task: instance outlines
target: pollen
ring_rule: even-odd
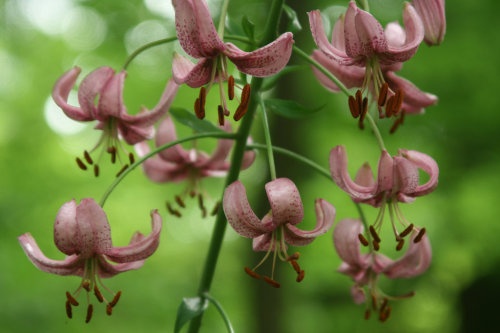
[[[228,79],[228,96],[229,100],[233,100],[234,98],[234,78],[231,74]]]
[[[119,177],[124,171],[125,173],[125,171],[128,167],[127,163],[126,165],[124,165],[116,175],[116,177]]]
[[[87,312],[86,316],[85,323],[89,323],[92,317],[93,311],[93,305],[91,304],[89,304],[87,308]]]
[[[410,224],[404,231],[400,233],[400,237],[404,237],[408,235],[413,230],[414,226],[413,224]]]
[[[361,111],[357,108],[357,104],[356,101],[354,97],[350,95],[348,99],[349,108],[352,116],[355,118],[359,117],[359,111]]]
[[[304,279],[305,273],[304,269],[303,271],[302,269],[298,274],[296,281],[296,282],[300,282]]]
[[[76,162],[78,166],[80,169],[85,171],[86,169],[87,171],[87,167],[81,159],[77,157],[76,160]]]
[[[91,165],[93,164],[93,161],[88,151],[86,149],[84,152],[84,157],[87,163]]]
[[[386,83],[384,83],[381,88],[379,93],[378,104],[379,106],[383,106],[386,102],[388,90],[388,84]]]
[[[112,305],[111,307],[109,303],[106,307],[106,313],[109,317],[112,313],[112,308],[113,310]]]
[[[66,312],[68,318],[71,319],[72,317],[72,312],[71,303],[68,299],[65,304]]]
[[[421,241],[426,232],[426,229],[424,228],[422,228],[414,239],[414,243],[417,243]]]
[[[78,306],[79,304],[75,298],[68,292],[66,292],[67,301],[72,305],[74,306]]]
[[[266,276],[262,276],[263,280],[267,283],[275,288],[280,288],[280,283]]]
[[[403,248],[405,242],[404,239],[400,239],[396,247],[396,250],[399,251]]]
[[[225,121],[224,116],[224,111],[222,106],[220,105],[218,105],[218,118],[219,124],[220,126],[224,126]]]
[[[250,276],[256,279],[260,279],[261,278],[259,274],[258,274],[254,271],[247,267],[244,267],[245,272]]]
[[[134,164],[135,160],[134,154],[131,152],[130,151],[129,156],[128,154],[130,164]]]
[[[358,233],[358,238],[362,245],[367,246],[369,245],[369,243],[367,239],[360,233],[359,235]]]
[[[122,291],[118,291],[111,302],[108,304],[112,307],[114,307],[117,303],[119,300],[121,296]]]
[[[102,295],[100,291],[97,286],[96,284],[94,287],[94,293],[99,302],[102,303],[104,300]]]
[[[99,176],[99,167],[96,163],[94,166],[94,176],[97,177]]]
[[[251,88],[249,84],[246,84],[243,89],[242,91],[240,104],[237,109],[233,117],[234,121],[239,121],[244,115],[247,112],[249,104],[251,91]]]
[[[375,241],[375,242],[380,243],[381,241],[381,240],[374,227],[373,226],[372,224],[369,228],[370,233],[373,237]]]

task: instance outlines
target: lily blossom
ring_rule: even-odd
[[[299,276],[296,281],[300,282],[304,276],[304,272],[297,263],[299,253],[289,256],[287,252],[287,245],[302,246],[309,244],[317,237],[327,232],[333,225],[336,213],[334,206],[322,199],[316,199],[315,208],[317,219],[316,227],[312,230],[306,231],[299,229],[295,226],[303,220],[303,206],[297,187],[289,178],[278,178],[266,184],[265,188],[271,208],[270,212],[261,219],[256,216],[249,204],[244,186],[240,181],[236,181],[226,188],[223,200],[223,208],[229,223],[237,233],[244,237],[253,238],[253,251],[266,251],[266,255],[260,263],[252,270],[245,268],[246,272],[255,278],[261,278],[255,271],[268,257],[274,251],[273,268],[271,278],[263,277],[265,281],[276,287],[281,286],[274,279],[274,266],[277,255],[283,261],[289,261]]]
[[[209,84],[209,89],[213,82],[221,82],[229,78],[227,66],[227,59],[234,63],[240,72],[258,77],[265,77],[278,73],[288,62],[291,55],[293,43],[293,34],[289,32],[285,33],[269,44],[251,52],[242,51],[232,43],[224,43],[214,26],[207,4],[202,0],[172,0],[175,11],[175,16],[177,36],[181,46],[188,55],[200,60],[195,64],[181,55],[175,54],[173,61],[173,77],[178,84],[185,83],[194,89]],[[221,86],[220,92],[221,104],[226,116],[228,114],[224,91]]]
[[[424,41],[429,45],[439,45],[444,38],[446,30],[445,5],[445,0],[413,0],[412,3],[423,22],[425,34]]]
[[[378,279],[381,274],[391,279],[402,278],[411,278],[422,274],[429,268],[432,257],[432,251],[428,237],[424,235],[418,240],[418,232],[413,232],[410,240],[410,244],[405,254],[397,260],[393,260],[374,252],[361,254],[359,236],[364,233],[364,228],[360,219],[342,219],[336,226],[333,233],[333,239],[335,248],[342,261],[338,271],[351,277],[355,283],[351,289],[351,294],[355,303],[360,304],[366,302],[367,295],[371,297],[370,302],[374,303],[374,308],[379,311],[379,318],[383,321],[387,320],[390,313],[390,307],[387,300],[395,300],[412,296],[413,292],[406,295],[398,296],[386,296],[377,286]],[[369,309],[366,315],[369,315]]]
[[[78,90],[79,107],[68,104],[68,96],[82,70],[78,67],[74,67],[59,78],[54,87],[52,95],[55,102],[69,118],[78,121],[98,121],[96,128],[103,131],[101,138],[91,152],[98,148],[101,144],[105,144],[107,152],[111,154],[113,164],[120,150],[126,151],[120,143],[120,137],[127,143],[132,145],[153,137],[155,132],[154,125],[168,110],[177,92],[178,86],[173,80],[169,80],[158,103],[151,111],[143,106],[137,115],[129,115],[123,101],[123,92],[126,73],[123,69],[117,75],[111,67],[100,67],[86,76],[81,83]],[[85,158],[89,164],[93,164],[90,156],[86,151]],[[97,97],[97,105],[94,104]]]
[[[45,272],[60,275],[74,275],[82,277],[82,281],[74,293],[67,292],[66,310],[68,317],[72,317],[72,306],[78,305],[76,298],[84,288],[87,294],[93,292],[99,302],[107,303],[106,312],[110,315],[122,292],[113,293],[102,283],[101,278],[108,278],[120,273],[142,267],[146,258],[150,257],[158,247],[162,220],[156,209],[151,212],[152,224],[152,231],[147,237],[139,232],[134,233],[128,246],[114,247],[111,238],[110,228],[106,215],[100,206],[92,198],[82,200],[79,205],[73,200],[63,204],[57,214],[54,227],[54,240],[58,249],[66,255],[65,259],[61,261],[50,259],[45,256],[30,233],[26,233],[18,237],[20,243],[29,259],[39,269]],[[98,283],[114,297],[109,301],[102,295]],[[90,321],[93,309],[93,305],[89,303],[87,307],[87,315],[86,322]],[[89,299],[87,295],[87,303]]]

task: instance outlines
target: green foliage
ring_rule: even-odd
[[[174,333],[178,333],[186,323],[202,314],[206,309],[208,305],[208,300],[200,297],[195,297],[193,298],[184,298],[178,309],[177,316],[175,324]]]

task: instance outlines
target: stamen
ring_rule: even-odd
[[[221,203],[219,200],[214,206],[210,214],[212,216],[218,215],[216,214],[218,213]]]
[[[97,286],[98,285],[94,285],[94,293],[99,302],[102,303],[103,301],[104,300],[102,295]]]
[[[134,164],[135,160],[135,157],[133,153],[131,151],[129,154],[129,160],[130,164]]]
[[[186,207],[184,202],[180,196],[178,195],[176,195],[175,198],[175,200],[177,203],[181,208],[185,208]]]
[[[360,110],[357,109],[357,105],[356,101],[354,97],[350,95],[348,99],[349,108],[352,116],[354,117],[352,118],[356,118],[359,116]]]
[[[234,121],[239,121],[244,115],[247,112],[249,103],[251,90],[250,85],[251,84],[246,84],[242,90],[241,99],[240,105],[238,107],[233,117]]]
[[[399,251],[403,248],[405,240],[404,242],[404,239],[400,239],[396,247],[396,250]]]
[[[109,303],[106,307],[106,313],[109,317],[112,313],[112,305],[111,307]]]
[[[367,110],[368,98],[366,97],[364,98],[363,99],[362,104],[361,121],[363,121],[367,112]]]
[[[369,243],[367,239],[360,233],[359,235],[358,233],[358,238],[362,245],[367,246],[369,245]]]
[[[203,85],[200,90],[199,99],[200,115],[203,117],[199,119],[203,119],[205,116],[205,111],[206,93],[206,89]]]
[[[119,300],[121,295],[121,291],[118,291],[111,302],[108,304],[112,307],[114,307],[117,303]]]
[[[245,272],[252,277],[256,279],[260,279],[261,278],[260,275],[255,272],[249,268],[248,267],[244,267]]]
[[[198,119],[203,119],[204,117],[201,112],[200,101],[198,97],[195,101],[194,106],[195,113]]]
[[[234,79],[232,75],[228,77],[228,94],[229,100],[233,100],[234,98]]]
[[[198,196],[198,201],[199,207],[202,211],[207,209],[204,206],[203,197],[201,193],[199,193]]]
[[[65,304],[67,317],[70,319],[72,318],[72,312],[71,303],[69,299],[68,299]]]
[[[90,292],[90,283],[88,281],[84,281],[82,284],[82,287],[88,292]]]
[[[379,315],[379,320],[383,322],[387,321],[391,313],[392,308],[391,306],[387,306],[385,311],[383,312],[381,311]]]
[[[225,119],[224,118],[224,110],[222,106],[220,105],[218,105],[218,116],[219,124],[220,126],[224,126]]]
[[[94,176],[97,177],[99,176],[99,167],[96,163],[94,166]]]
[[[93,311],[93,305],[91,304],[89,304],[87,309],[87,313],[85,323],[89,323],[92,317]]]
[[[359,111],[360,115],[362,114],[363,106],[363,99],[361,90],[357,90],[355,95],[356,99],[357,108]]]
[[[85,171],[86,169],[87,171],[87,167],[80,158],[77,157],[76,160],[76,162],[79,168]]]
[[[128,167],[127,163],[126,166],[125,164],[116,175],[116,177],[119,177]]]
[[[113,147],[108,147],[107,150],[108,153],[111,154],[111,161],[113,165],[116,161],[116,157],[117,153],[116,147],[112,146]]]
[[[388,88],[388,83],[384,83],[381,88],[379,93],[378,104],[379,106],[383,106],[385,103],[387,98]]]
[[[366,309],[364,314],[364,318],[365,320],[369,320],[371,313],[370,309]]]
[[[74,306],[78,306],[79,304],[75,298],[68,292],[66,292],[67,301],[72,305]]]
[[[414,227],[413,223],[409,225],[404,231],[400,233],[400,237],[404,237],[408,235],[413,229]]]
[[[373,294],[371,294],[372,307],[374,311],[377,311],[377,300],[375,295]]]
[[[374,240],[372,243],[373,243],[374,250],[377,251],[380,249],[380,246],[378,242]]]
[[[295,253],[287,257],[286,260],[289,261],[294,260],[298,260],[300,258],[300,254],[299,252],[295,252]]]
[[[84,152],[84,157],[88,164],[92,165],[93,163],[93,161],[90,155],[86,149]]]
[[[380,243],[381,241],[381,240],[378,235],[374,227],[373,226],[372,224],[369,228],[369,230],[375,241],[375,242]]]
[[[360,118],[360,121],[358,123],[358,127],[362,130],[364,130],[365,126],[364,128],[364,124],[362,120]]]
[[[190,197],[193,198],[195,197],[197,193],[196,192],[195,190],[191,190],[189,193]]]
[[[262,276],[263,280],[270,285],[276,288],[280,288],[280,283],[266,276]]]
[[[182,216],[180,212],[177,210],[173,209],[169,202],[166,202],[166,207],[168,211],[170,214],[175,216],[180,217]]]
[[[394,112],[394,107],[396,100],[394,95],[390,97],[387,102],[385,115],[386,115],[387,119],[388,118],[392,116]]]
[[[290,259],[290,262],[292,266],[296,272],[296,273],[300,273],[301,271],[300,265],[296,262],[298,261],[292,259],[291,261]]]
[[[393,112],[396,116],[397,115],[401,108],[404,97],[404,91],[402,90],[397,90],[396,93],[395,98],[395,102],[393,108]]]
[[[400,118],[396,119],[390,129],[389,133],[391,134],[395,133],[395,132],[401,123],[401,119],[403,118]]]
[[[302,270],[298,273],[297,279],[296,277],[296,282],[300,283],[304,278],[305,274],[305,272],[306,271]]]
[[[388,299],[386,296],[382,301],[380,309],[380,312],[384,312],[384,311],[386,308],[388,304]]]
[[[424,228],[422,228],[414,239],[414,243],[417,243],[421,241],[426,232],[426,229]]]

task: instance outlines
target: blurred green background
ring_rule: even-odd
[[[0,4],[0,263],[0,332],[116,331],[125,332],[171,332],[181,298],[195,296],[214,218],[201,219],[195,200],[188,202],[189,208],[180,219],[167,215],[163,204],[184,189],[184,184],[154,185],[138,170],[130,174],[111,195],[105,207],[111,225],[114,245],[125,245],[134,231],[150,232],[149,211],[158,207],[165,219],[160,248],[140,270],[122,274],[105,282],[113,290],[123,290],[122,298],[111,317],[106,316],[104,307],[96,306],[92,322],[84,325],[84,307],[75,308],[72,320],[67,319],[64,308],[65,292],[75,290],[81,280],[76,277],[62,277],[41,272],[28,261],[15,237],[30,231],[48,258],[63,259],[53,242],[53,221],[60,206],[71,199],[100,198],[117,171],[104,165],[100,179],[78,169],[73,158],[94,145],[99,135],[90,126],[68,121],[50,99],[51,89],[58,76],[76,64],[86,73],[101,65],[120,68],[129,54],[143,43],[175,35],[172,6],[169,0],[88,0],[2,0]],[[225,307],[237,332],[490,332],[497,323],[500,278],[498,237],[500,230],[498,221],[499,143],[498,61],[500,40],[499,1],[448,1],[447,6],[447,33],[442,47],[421,46],[416,56],[405,64],[401,74],[426,91],[439,95],[439,105],[428,108],[425,115],[409,117],[395,135],[388,136],[389,123],[380,124],[389,151],[394,155],[398,148],[414,149],[431,155],[440,164],[440,185],[434,193],[417,199],[415,204],[401,206],[407,219],[426,227],[433,246],[433,263],[426,275],[410,280],[380,280],[384,291],[396,295],[416,290],[416,297],[393,303],[393,314],[387,323],[363,319],[364,308],[351,302],[349,278],[334,272],[340,263],[331,243],[331,232],[301,250],[300,263],[307,272],[305,280],[298,285],[290,268],[281,263],[277,277],[283,288],[276,290],[243,274],[243,266],[253,266],[262,256],[251,251],[251,242],[228,229],[211,293]],[[301,153],[327,168],[329,150],[340,143],[347,146],[351,174],[366,160],[374,165],[378,158],[376,142],[368,130],[359,131],[348,114],[346,97],[329,93],[319,85],[309,70],[285,76],[273,94],[313,107],[325,105],[321,111],[301,121],[272,117],[273,143]],[[171,74],[170,66],[173,50],[181,51],[177,43],[152,48],[137,58],[130,67],[125,89],[125,101],[132,114],[142,105],[154,106]],[[278,176],[293,178],[299,189],[307,212],[302,228],[314,227],[314,198],[322,197],[337,206],[337,220],[357,214],[347,195],[319,175],[297,162],[277,155]],[[269,209],[262,185],[269,180],[265,156],[261,152],[255,164],[241,175],[254,206],[262,215]],[[296,45],[309,52],[314,48],[305,12],[316,9],[324,10],[333,5],[346,5],[348,1],[287,1],[298,13],[304,29],[295,35]],[[261,32],[269,1],[231,0],[228,16],[236,23],[246,14]],[[374,0],[369,2],[374,13],[384,23],[401,18],[402,0]],[[224,324],[213,307],[208,307],[202,332],[225,332]],[[173,105],[191,108],[198,92],[182,86]],[[222,194],[223,179],[207,179],[203,184],[214,201]],[[254,141],[263,142],[260,119],[255,119],[253,133]],[[221,1],[209,1],[213,16],[217,18]],[[207,97],[213,111],[219,98],[214,92]],[[372,221],[377,211],[368,207],[364,210]],[[202,140],[202,147],[213,148],[211,140]],[[290,63],[305,64],[295,54]],[[179,128],[180,137],[189,133],[189,129]]]

